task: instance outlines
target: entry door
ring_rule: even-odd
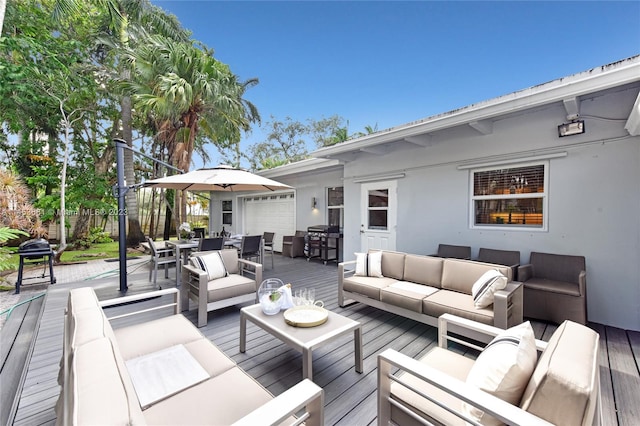
[[[385,181],[383,182],[375,182],[362,184],[361,191],[361,250],[365,251],[372,249],[395,250],[396,246],[397,192],[397,181]]]

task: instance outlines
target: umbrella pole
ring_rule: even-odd
[[[116,147],[117,179],[117,186],[114,191],[118,199],[118,218],[119,240],[119,267],[120,285],[119,289],[121,293],[125,293],[128,289],[127,280],[126,247],[126,210],[125,198],[127,190],[124,180],[124,149],[123,145],[127,147],[126,142],[120,139],[114,139]]]
[[[128,146],[123,139],[113,138],[116,148],[117,183],[113,190],[114,196],[118,198],[118,217],[119,239],[119,258],[120,292],[124,293],[128,290],[127,279],[126,250],[126,207],[125,196],[129,189],[136,186],[125,186],[124,169],[124,149],[128,149],[134,153],[142,156],[179,172],[184,174],[184,171],[162,161],[156,159],[151,156],[135,150]]]

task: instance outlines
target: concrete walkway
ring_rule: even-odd
[[[119,273],[119,261],[101,259],[75,263],[54,265],[54,275],[58,284],[86,281],[109,277],[117,277]],[[49,277],[39,278],[44,270],[42,265],[25,268],[23,274],[23,280],[20,290],[20,294],[15,294],[14,290],[0,291],[0,329],[1,329],[9,313],[5,312],[21,302],[29,299],[45,292],[49,286]],[[139,272],[148,271],[150,255],[144,255],[127,261],[127,274]],[[6,284],[15,286],[17,278],[17,272],[5,276]],[[34,277],[34,279],[24,279]]]

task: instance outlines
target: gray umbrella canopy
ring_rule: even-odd
[[[144,185],[149,187],[175,189],[178,190],[201,191],[222,191],[231,192],[254,191],[286,189],[292,189],[290,186],[240,169],[236,169],[228,166],[220,166],[213,168],[201,169],[184,173],[147,181]]]

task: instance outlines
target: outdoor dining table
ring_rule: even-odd
[[[180,287],[181,283],[181,267],[184,262],[185,265],[188,261],[188,257],[191,250],[199,246],[199,242],[196,238],[192,240],[180,240],[174,241],[170,240],[165,242],[166,246],[175,248],[176,252],[176,258],[177,262],[176,267],[176,287]]]

